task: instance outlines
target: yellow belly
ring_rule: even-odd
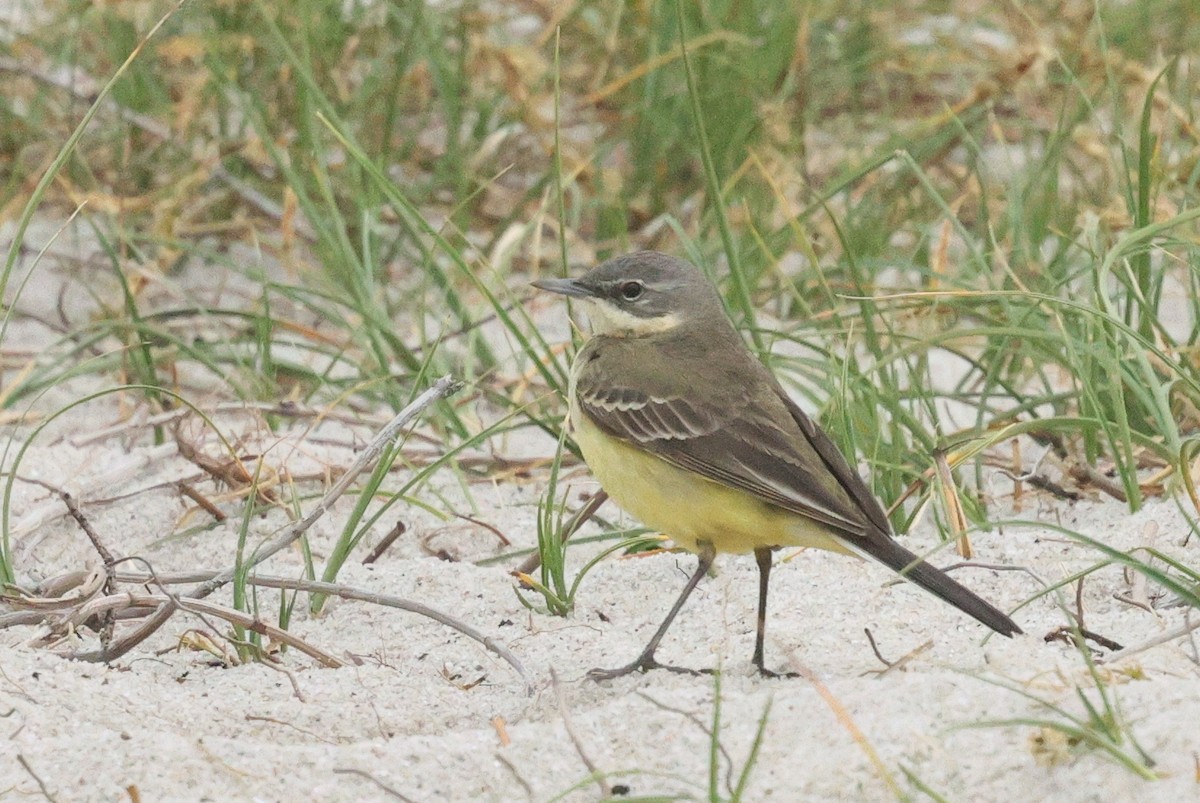
[[[823,525],[752,496],[671,464],[650,453],[604,433],[576,409],[571,410],[573,433],[592,472],[603,488],[618,505],[649,527],[668,535],[679,547],[698,552],[700,542],[710,543],[717,552],[745,553],[760,547],[783,546],[806,546],[841,552],[848,551]]]

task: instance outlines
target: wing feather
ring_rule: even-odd
[[[857,482],[868,500],[871,495],[826,437],[806,417],[798,420],[782,401],[747,399],[726,409],[698,405],[680,397],[663,398],[606,383],[588,382],[596,377],[582,371],[576,389],[580,409],[607,434],[637,444],[677,466],[751,494],[770,503],[824,523],[849,536],[862,537],[868,532],[866,518],[876,518],[862,508],[863,497],[845,485]],[[840,462],[841,470],[825,471],[832,458]]]

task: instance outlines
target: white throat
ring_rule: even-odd
[[[617,337],[635,337],[666,332],[676,328],[681,322],[681,316],[675,312],[651,318],[639,317],[616,307],[607,301],[588,299],[586,309],[593,334]]]

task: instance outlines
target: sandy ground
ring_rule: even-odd
[[[261,664],[225,667],[207,653],[174,649],[185,630],[205,624],[180,614],[146,644],[109,666],[63,660],[55,653],[96,643],[88,632],[51,649],[28,646],[44,630],[21,626],[0,633],[0,799],[37,799],[37,776],[56,800],[121,800],[134,786],[144,800],[389,799],[377,781],[413,800],[590,800],[601,795],[566,727],[610,784],[635,796],[707,798],[714,679],[659,672],[598,684],[583,677],[589,668],[623,663],[634,656],[695,564],[681,553],[603,562],[583,583],[576,612],[566,619],[531,613],[521,606],[505,568],[472,563],[501,549],[493,533],[465,521],[445,522],[413,508],[398,508],[408,532],[372,567],[352,561],[339,579],[346,584],[414,599],[461,618],[507,646],[529,670],[533,694],[511,668],[473,642],[422,617],[362,603],[338,601],[318,620],[298,613],[293,632],[351,661],[346,669],[325,669],[292,650],[282,660],[295,679]],[[1100,667],[1132,733],[1155,761],[1162,779],[1148,783],[1094,751],[1077,750],[1030,726],[963,728],[992,719],[1037,718],[1066,721],[1009,686],[1082,716],[1076,686],[1098,699],[1078,650],[1042,639],[1067,619],[1047,598],[1015,614],[1028,636],[986,639],[984,629],[913,587],[890,584],[887,571],[845,557],[805,552],[779,565],[773,577],[769,659],[780,668],[804,668],[813,679],[762,680],[749,672],[757,573],[750,557],[725,557],[696,594],[664,645],[662,659],[693,667],[722,666],[719,792],[738,781],[760,720],[767,715],[761,752],[749,775],[745,800],[885,800],[897,797],[888,784],[914,791],[902,768],[951,800],[1182,800],[1200,794],[1200,675],[1194,643],[1180,639]],[[225,567],[234,554],[238,520],[213,525],[169,483],[198,474],[173,448],[149,446],[142,427],[95,438],[100,425],[120,423],[116,406],[99,405],[61,418],[35,441],[18,471],[75,490],[96,529],[119,555],[141,555],[160,572]],[[1026,495],[1020,517],[1045,519],[1124,549],[1149,545],[1195,563],[1197,542],[1182,546],[1188,527],[1172,501],[1153,501],[1133,517],[1114,503],[1069,503]],[[19,569],[26,584],[97,561],[85,538],[54,496],[34,483],[19,482],[12,506]],[[1082,593],[1089,628],[1127,646],[1137,645],[1184,623],[1183,608],[1147,610],[1115,600],[1114,594],[1156,595],[1111,566],[1089,577]],[[1099,556],[1050,528],[1029,525],[975,536],[980,561],[1028,567],[1048,582],[1095,563]],[[331,422],[311,430],[304,424],[261,439],[270,462],[301,476],[348,465],[370,429]],[[532,545],[539,483],[475,486],[476,515],[520,545]],[[1040,589],[1029,574],[965,568],[957,577],[1009,609]],[[313,530],[313,550],[323,558],[353,502],[345,500]],[[894,660],[932,642],[901,667],[883,674],[862,630],[870,627],[884,656]],[[283,510],[253,521],[253,538],[262,541],[288,523]],[[300,556],[293,550],[271,560],[263,571],[296,575]],[[227,432],[250,431],[245,413],[217,418]],[[460,487],[447,475],[436,490],[468,507]],[[932,527],[924,525],[908,538],[915,547],[934,545]],[[279,598],[266,591],[260,605],[270,620]],[[580,471],[575,490],[594,488]],[[584,548],[572,556],[572,571],[584,562]],[[310,482],[306,499],[313,503],[320,484]],[[1015,515],[1000,504],[997,519]]]
[[[337,670],[322,669],[292,652],[285,658],[305,699],[299,700],[286,676],[258,664],[224,669],[203,653],[169,651],[186,622],[178,618],[152,643],[108,667],[68,661],[23,645],[34,629],[7,631],[0,649],[5,740],[0,788],[18,797],[37,794],[35,782],[15,760],[20,754],[58,799],[118,800],[131,784],[147,799],[358,799],[387,796],[377,785],[343,771],[359,769],[415,800],[548,800],[583,781],[588,772],[570,740],[548,673],[553,666],[574,732],[595,765],[637,795],[704,796],[714,691],[712,679],[659,672],[598,685],[582,678],[588,668],[625,660],[637,652],[691,561],[675,555],[606,562],[585,583],[577,614],[566,620],[526,613],[502,570],[422,557],[410,548],[372,567],[350,566],[341,578],[348,584],[408,596],[461,617],[504,642],[530,670],[537,688],[531,697],[510,668],[463,638],[418,617],[357,603],[336,603],[323,619],[297,622],[298,634],[362,664]],[[952,799],[997,800],[1013,795],[1065,800],[1181,800],[1197,793],[1194,760],[1200,746],[1197,668],[1185,643],[1166,644],[1113,667],[1111,691],[1164,779],[1149,785],[1093,753],[1041,766],[1033,728],[958,729],[982,720],[1049,714],[997,682],[1016,684],[1079,715],[1074,685],[1091,686],[1076,650],[1040,638],[1064,620],[1049,604],[1036,603],[1018,616],[1030,636],[983,642],[980,628],[914,589],[884,586],[886,572],[834,556],[806,553],[776,572],[771,654],[784,667],[789,655],[822,681],[904,789],[901,765]],[[893,796],[861,745],[808,680],[760,681],[747,670],[755,586],[752,560],[723,560],[720,575],[703,585],[664,649],[664,657],[693,667],[724,665],[720,739],[734,767],[721,762],[720,776],[739,773],[762,713],[771,704],[761,755],[750,777],[747,799],[889,799]],[[221,564],[230,552],[233,527],[203,534],[201,543],[153,543],[178,520],[183,505],[164,493],[133,511],[112,504],[93,516],[99,532],[121,533],[121,549],[148,557],[160,571]],[[1127,586],[1119,571],[1105,570],[1084,586],[1089,627],[1126,644],[1137,643],[1183,621],[1179,609],[1157,616],[1111,599]],[[1030,566],[1049,579],[1092,562],[1092,556],[1050,531],[1025,529],[978,541],[984,559]],[[1182,531],[1172,505],[1159,502],[1133,518],[1110,506],[1090,504],[1059,511],[1068,524],[1127,548],[1158,524],[1163,548]],[[968,578],[979,591],[1009,606],[1036,589],[1027,575],[976,570]],[[52,565],[76,549],[74,528],[61,521],[37,550]],[[899,657],[931,639],[934,646],[885,676],[861,632],[870,626],[885,656]],[[442,534],[446,547],[471,551],[492,542],[484,533],[464,531]],[[514,504],[505,520],[491,519],[514,537],[531,530],[529,511]],[[570,799],[595,799],[596,787],[585,784]]]
[[[589,668],[622,664],[639,652],[695,563],[682,553],[603,561],[583,582],[574,614],[566,619],[530,612],[519,603],[506,563],[480,567],[475,561],[533,543],[541,480],[476,483],[468,494],[449,471],[415,494],[439,508],[468,512],[514,541],[505,549],[486,527],[399,505],[366,540],[373,546],[399,518],[409,529],[373,566],[361,566],[362,549],[338,578],[348,585],[416,600],[461,618],[511,650],[525,666],[533,687],[482,646],[426,618],[361,602],[335,601],[315,620],[298,605],[292,631],[348,661],[348,667],[328,670],[290,649],[277,670],[258,663],[229,667],[205,652],[179,647],[187,631],[211,626],[182,613],[135,651],[107,666],[66,660],[59,654],[96,645],[95,635],[84,630],[53,647],[35,644],[47,630],[29,625],[0,631],[0,799],[111,800],[595,800],[602,795],[585,755],[617,796],[709,799],[710,772],[722,797],[739,783],[761,721],[766,720],[758,757],[747,775],[744,800],[892,800],[923,785],[951,800],[1185,800],[1200,794],[1200,668],[1195,641],[1179,638],[1115,661],[1102,649],[1099,672],[1125,723],[1123,750],[1135,755],[1131,734],[1154,760],[1159,780],[1146,782],[1096,749],[1074,748],[1057,730],[988,722],[1086,716],[1079,689],[1094,705],[1100,696],[1078,649],[1043,637],[1069,621],[1051,594],[1013,614],[1029,635],[996,639],[953,609],[871,565],[823,553],[788,554],[773,575],[768,651],[770,663],[808,676],[765,681],[750,672],[757,571],[750,557],[725,557],[698,590],[665,642],[659,658],[691,667],[723,667],[715,768],[710,730],[716,706],[714,678],[657,672],[598,684],[584,678]],[[66,412],[38,435],[17,467],[10,517],[17,570],[24,585],[97,563],[96,553],[44,481],[72,492],[109,548],[119,556],[140,556],[161,573],[223,568],[233,562],[241,509],[169,443],[155,447],[149,431],[111,396]],[[1044,525],[1009,526],[973,537],[980,562],[1025,567],[1034,573],[965,568],[956,577],[1010,611],[1044,587],[1101,560],[1051,524],[1087,534],[1122,550],[1151,546],[1196,567],[1199,545],[1173,500],[1152,500],[1136,515],[1098,498],[1071,503],[1028,492],[1014,511],[1011,481],[996,476],[990,485],[993,518],[1041,520]],[[373,425],[301,419],[272,432],[251,412],[215,412],[214,423],[247,454],[266,454],[264,467],[296,476],[305,512],[372,433]],[[1088,629],[1133,648],[1185,624],[1185,614],[1152,586],[1109,566],[1089,576],[1081,593]],[[86,292],[57,293],[51,271],[32,279],[4,344],[11,350],[44,348],[55,336],[35,320],[88,314]],[[354,502],[347,497],[311,530],[312,550],[321,564]],[[34,405],[49,412],[100,384],[86,377],[58,385]],[[550,455],[554,444],[543,436],[514,435],[493,445],[502,454]],[[220,525],[178,492],[176,481],[189,481],[234,516]],[[251,542],[260,544],[289,523],[279,508],[251,521]],[[301,555],[289,549],[262,566],[265,573],[297,576]],[[219,456],[215,438],[194,419],[183,429],[200,449]],[[932,548],[937,538],[927,518],[906,538],[916,551]],[[6,470],[31,429],[10,426]],[[869,627],[884,658],[909,659],[885,673],[863,630]],[[274,618],[279,596],[267,590],[258,598],[264,619]],[[572,494],[596,490],[581,467],[571,475]],[[572,575],[592,553],[586,546],[570,553]],[[565,333],[561,313],[550,313],[549,338]],[[411,475],[397,469],[387,486],[397,489]],[[1061,600],[1074,609],[1073,588]]]

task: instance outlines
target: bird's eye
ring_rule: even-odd
[[[632,280],[621,283],[617,289],[621,297],[627,301],[635,301],[643,295],[645,287],[641,281]]]

